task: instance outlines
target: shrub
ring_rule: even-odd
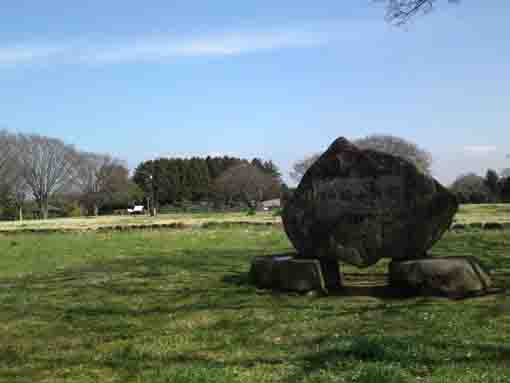
[[[274,210],[272,214],[275,217],[281,217],[282,215],[283,208],[282,210],[282,208],[278,208]]]
[[[501,230],[503,229],[503,225],[501,223],[495,222],[488,222],[483,225],[483,229],[488,230]]]

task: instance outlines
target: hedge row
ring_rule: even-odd
[[[15,230],[6,230],[0,231],[0,235],[14,235],[31,233],[42,234],[69,233],[96,232],[115,232],[113,231],[124,232],[146,230],[179,229],[201,228],[205,229],[226,228],[230,228],[242,226],[281,226],[282,224],[278,222],[255,222],[245,221],[229,222],[213,222],[207,222],[200,225],[196,225],[180,223],[154,224],[122,225],[101,226],[96,228],[23,228]]]
[[[455,231],[459,231],[472,229],[479,230],[510,230],[510,222],[503,222],[505,223],[497,222],[488,222],[482,223],[478,222],[468,223],[470,224],[455,223],[451,225],[450,230]]]
[[[212,221],[197,225],[179,223],[153,224],[121,225],[101,226],[97,228],[22,228],[15,230],[6,230],[0,231],[0,234],[7,235],[13,235],[31,233],[43,234],[62,233],[99,232],[123,232],[141,230],[183,229],[198,228],[208,229],[225,228],[230,228],[246,226],[257,227],[282,226],[282,222],[258,222],[244,221],[230,222]],[[501,223],[499,222],[487,222],[483,223],[477,222],[467,224],[455,223],[450,227],[450,231],[457,231],[477,229],[478,230],[510,230],[510,222]]]

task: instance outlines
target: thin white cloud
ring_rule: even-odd
[[[207,56],[229,56],[288,48],[306,48],[325,44],[335,36],[334,32],[325,24],[318,27],[306,29],[289,28],[260,31],[227,33],[198,37],[150,36],[125,40],[117,40],[106,43],[102,41],[88,41],[82,40],[70,43],[51,42],[39,43],[27,43],[0,47],[0,65],[15,65],[41,62],[62,63],[90,63],[94,64],[155,61],[169,58]]]
[[[325,43],[327,36],[320,34],[286,31],[282,32],[246,33],[225,34],[217,36],[179,40],[164,38],[154,38],[142,39],[125,43],[94,47],[87,55],[88,60],[96,62],[116,62],[135,61],[156,60],[174,57],[215,56],[229,56],[283,48],[309,47]]]
[[[60,54],[66,51],[66,47],[64,46],[45,44],[17,44],[8,46],[0,47],[0,65],[10,65],[23,64],[37,61],[41,61],[56,57]]]
[[[486,154],[497,151],[497,147],[496,146],[488,145],[472,145],[468,146],[465,146],[463,149],[464,152],[474,154]]]

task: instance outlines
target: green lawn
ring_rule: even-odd
[[[510,222],[510,204],[471,204],[469,205],[461,205],[458,213],[455,218],[456,221],[460,223],[474,223],[497,222],[501,223]]]
[[[451,301],[440,298],[391,299],[363,296],[362,282],[375,282],[373,292],[377,293],[377,282],[384,281],[385,263],[362,271],[344,266],[354,296],[309,297],[260,291],[245,282],[250,260],[254,256],[289,250],[290,246],[282,230],[275,227],[239,227],[230,229],[198,229],[163,231],[57,234],[24,234],[0,237],[0,382],[149,382],[154,383],[249,382],[378,382],[510,382],[510,295],[503,293],[469,300]],[[467,231],[462,233],[449,233],[434,249],[434,255],[476,255],[492,270],[499,287],[510,288],[510,232]]]

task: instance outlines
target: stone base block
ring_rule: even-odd
[[[320,291],[327,292],[327,287],[320,261],[315,259],[294,258],[288,255],[281,256],[270,256],[256,257],[252,262],[250,273],[251,279],[258,287],[278,289],[305,293],[311,291]],[[330,285],[340,286],[340,274],[338,271],[338,281],[333,281],[334,276],[330,272],[328,281]]]
[[[429,258],[401,261],[392,261],[389,266],[389,276],[390,284],[394,287],[411,290],[424,295],[444,295],[453,298],[461,298],[486,292],[492,283],[488,274],[473,257],[446,257],[444,258]]]
[[[291,291],[302,292],[302,293],[314,290],[321,290],[325,291],[326,288],[320,263],[318,260],[292,259],[280,263],[278,270],[279,271],[278,280],[280,289]]]
[[[279,256],[264,256],[256,257],[252,262],[250,272],[250,278],[259,288],[271,288],[279,286],[279,277],[281,264],[293,259],[292,256],[281,255]]]
[[[342,276],[340,272],[339,266],[339,262],[337,259],[327,258],[321,258],[320,261],[321,268],[326,288],[332,290],[336,290],[340,288],[342,284]]]

